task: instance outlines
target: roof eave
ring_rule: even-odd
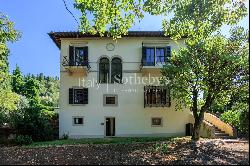
[[[56,45],[60,50],[60,47],[59,43],[57,43],[56,39],[54,37],[54,33],[53,32],[47,33]]]
[[[89,34],[84,34],[80,32],[50,32],[48,34],[53,41],[60,50],[61,46],[61,38],[87,38],[91,37],[93,38],[100,37],[102,36]],[[123,36],[124,37],[161,37],[170,38],[170,36],[165,36],[163,31],[129,31],[128,34]],[[107,37],[107,34],[105,33],[104,37]],[[186,36],[181,37],[184,38],[186,38]]]

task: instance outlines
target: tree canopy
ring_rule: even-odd
[[[75,7],[80,10],[82,14],[81,18],[80,29],[84,34],[88,32],[94,34],[99,33],[102,37],[107,30],[109,35],[115,38],[118,38],[127,33],[129,29],[137,22],[143,19],[145,14],[148,13],[152,15],[159,15],[168,16],[173,12],[174,17],[162,20],[163,29],[166,33],[166,35],[169,35],[176,40],[182,36],[193,36],[197,41],[200,37],[207,36],[221,28],[222,24],[233,25],[247,15],[247,9],[245,5],[245,0],[172,0],[144,0],[146,1],[138,0],[97,0],[75,0]]]
[[[53,138],[52,127],[48,121],[56,117],[56,115],[53,108],[58,106],[59,88],[59,78],[47,77],[43,76],[43,74],[39,74],[38,76],[32,75],[23,76],[19,68],[16,64],[16,69],[13,71],[12,76],[9,72],[8,56],[10,51],[7,47],[7,43],[16,41],[20,37],[20,33],[14,29],[14,23],[9,20],[6,16],[0,13],[0,127],[4,124],[8,124],[15,130],[15,134],[17,135],[16,139],[21,138],[32,140],[47,140]]]
[[[46,76],[42,73],[35,75],[31,74],[23,75],[22,74],[19,67],[16,64],[16,67],[12,74],[12,79],[11,83],[13,92],[24,96],[30,100],[30,104],[32,103],[36,105],[40,104],[49,107],[56,107],[58,106],[59,96],[59,78],[57,77]]]
[[[82,15],[80,19],[81,23],[80,28],[83,33],[89,32],[94,34],[99,33],[102,37],[108,29],[110,35],[116,38],[120,37],[122,34],[126,34],[129,28],[134,24],[136,19],[143,19],[143,3],[141,0],[137,1],[125,0],[119,1],[121,0],[75,0],[75,7],[81,11]],[[93,20],[90,21],[88,16],[92,16]],[[93,22],[91,25],[91,21]]]
[[[248,76],[248,69],[249,65],[248,60],[248,55],[249,51],[248,46],[248,32],[243,30],[242,28],[236,28],[231,31],[231,37],[227,38],[219,34],[213,35],[202,40],[197,43],[190,41],[186,42],[186,47],[182,47],[179,51],[173,53],[173,56],[170,64],[165,65],[162,73],[166,80],[169,80],[169,85],[172,91],[171,95],[176,101],[179,107],[183,105],[183,104],[192,110],[195,118],[195,126],[198,126],[197,131],[203,120],[204,112],[208,111],[214,101],[217,101],[224,104],[229,101],[230,97],[235,91],[239,90],[240,86],[245,83]],[[200,137],[197,133],[195,138]]]
[[[245,0],[147,0],[143,1],[123,0],[102,0],[98,1],[92,0],[75,0],[75,7],[82,12],[80,30],[84,33],[99,33],[102,37],[106,31],[115,39],[127,34],[128,30],[138,20],[143,19],[145,12],[154,15],[163,15],[167,17],[162,22],[162,24],[165,34],[175,40],[185,36],[185,46],[173,53],[170,63],[164,66],[162,73],[165,79],[164,84],[168,79],[172,92],[173,99],[177,99],[177,108],[184,105],[190,108],[193,112],[195,118],[193,139],[199,139],[199,131],[205,112],[209,110],[214,101],[220,101],[217,103],[226,103],[235,91],[239,90],[244,80],[248,80],[248,55],[249,51],[248,46],[248,32],[242,28],[236,27],[231,30],[231,36],[228,38],[220,34],[223,25],[235,26],[243,17],[247,16],[247,9],[245,5]],[[171,13],[174,17],[169,17]],[[249,88],[249,84],[245,87]]]
[[[7,110],[12,110],[16,108],[16,102],[17,104],[19,98],[17,94],[12,92],[11,89],[10,82],[9,67],[8,60],[9,50],[7,47],[7,42],[13,42],[17,40],[20,35],[18,31],[14,29],[14,23],[9,20],[4,14],[0,13],[0,93],[0,114],[4,114],[3,112]]]

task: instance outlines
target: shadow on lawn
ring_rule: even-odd
[[[248,164],[249,162],[248,151],[231,150],[230,148],[224,148],[223,145],[215,144],[214,141],[202,142],[177,142],[174,147],[170,149],[164,154],[153,150],[156,143],[132,144],[120,144],[98,145],[80,145],[53,147],[30,148],[16,147],[0,147],[0,164],[71,164],[75,165],[84,164],[104,164],[108,165],[125,164],[135,164],[139,165],[158,164],[169,164],[173,165],[186,164],[202,164],[206,165],[211,164]]]
[[[173,161],[168,162],[168,164],[200,164],[204,165],[219,164],[249,164],[249,152],[230,149],[228,148],[224,148],[223,145],[217,145],[210,141],[208,142],[192,142],[192,141],[180,145],[173,149],[170,153],[170,154],[175,156],[178,159]]]

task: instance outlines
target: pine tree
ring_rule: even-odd
[[[27,79],[24,85],[24,95],[29,99],[31,107],[36,107],[40,104],[39,89],[39,83],[36,79],[32,78],[28,78],[30,79]]]
[[[12,79],[11,83],[13,92],[17,93],[18,94],[23,94],[24,86],[24,79],[21,72],[19,67],[16,64],[16,68],[17,69],[13,70]]]

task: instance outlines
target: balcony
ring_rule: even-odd
[[[67,70],[70,75],[75,74],[80,74],[86,76],[90,68],[88,60],[86,60],[79,58],[74,59],[70,60],[65,56],[62,61],[62,66],[63,66],[65,70]]]
[[[141,71],[143,76],[150,76],[148,75],[153,76],[160,77],[161,75],[161,68],[164,66],[165,62],[149,62],[142,60],[141,67]]]

